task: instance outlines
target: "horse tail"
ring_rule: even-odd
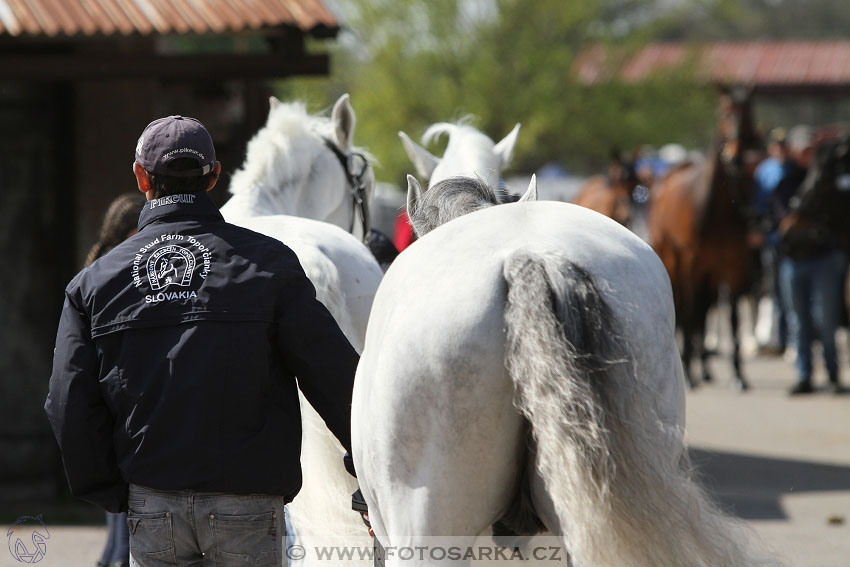
[[[655,409],[655,393],[642,388],[632,373],[625,341],[617,337],[618,322],[590,273],[574,263],[552,255],[542,256],[522,250],[509,255],[503,267],[507,284],[506,329],[506,364],[515,388],[514,403],[530,423],[533,442],[528,454],[551,499],[563,539],[576,564],[600,567],[736,567],[772,564],[769,557],[751,549],[744,531],[716,508],[691,478],[680,432],[662,426]]]

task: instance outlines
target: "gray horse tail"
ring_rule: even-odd
[[[624,325],[614,314],[593,277],[579,265],[560,257],[519,250],[506,257],[503,274],[507,283],[506,328],[506,365],[515,388],[514,404],[529,422],[533,441],[528,457],[530,467],[541,479],[552,502],[561,534],[576,565],[603,567],[737,567],[773,564],[769,558],[751,550],[743,530],[714,507],[690,477],[682,439],[659,425],[653,393],[640,386],[625,342],[616,331]]]

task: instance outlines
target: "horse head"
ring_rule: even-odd
[[[346,93],[334,105],[330,118],[309,115],[303,103],[283,103],[274,97],[270,97],[270,109],[266,123],[249,142],[245,163],[234,175],[229,188],[234,197],[222,208],[228,216],[255,216],[281,214],[304,217],[336,224],[361,239],[369,232],[369,205],[374,193],[375,179],[368,154],[353,145],[356,117]]]
[[[721,209],[732,207],[733,213],[739,216],[745,216],[751,204],[753,190],[753,175],[755,168],[763,157],[763,144],[754,127],[752,112],[752,87],[737,86],[722,89],[718,107],[714,167],[710,185],[710,195],[718,200],[715,204]],[[715,208],[707,207],[706,214]]]
[[[442,158],[436,157],[411,139],[403,132],[399,132],[402,143],[418,174],[428,181],[430,187],[446,179],[453,177],[478,177],[491,187],[497,187],[502,170],[510,163],[520,127],[520,123],[516,125],[511,132],[496,144],[487,136],[468,124],[462,122],[457,124],[437,123],[428,128],[423,136],[423,144],[427,144],[445,134],[449,136],[449,141]]]
[[[633,160],[624,159],[619,151],[612,151],[612,160],[609,165],[607,173],[607,181],[612,193],[613,199],[609,216],[624,226],[628,226],[632,215],[632,204],[635,191],[642,185]]]
[[[457,176],[448,178],[432,185],[425,192],[414,176],[408,175],[407,213],[415,233],[420,238],[437,227],[463,215],[500,204],[500,200],[493,188],[478,177],[467,177]],[[537,201],[537,187],[536,176],[532,175],[528,189],[518,202]]]

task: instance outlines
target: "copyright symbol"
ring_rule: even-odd
[[[296,560],[302,560],[306,555],[305,548],[299,545],[295,544],[286,549],[286,554],[289,559]]]

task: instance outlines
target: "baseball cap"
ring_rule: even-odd
[[[135,152],[135,160],[147,171],[156,174],[183,177],[188,177],[205,175],[213,169],[216,160],[214,146],[210,135],[201,122],[196,119],[177,115],[156,119],[147,126],[138,140]],[[198,168],[175,170],[169,169],[169,165],[174,159],[188,158],[197,161]]]

